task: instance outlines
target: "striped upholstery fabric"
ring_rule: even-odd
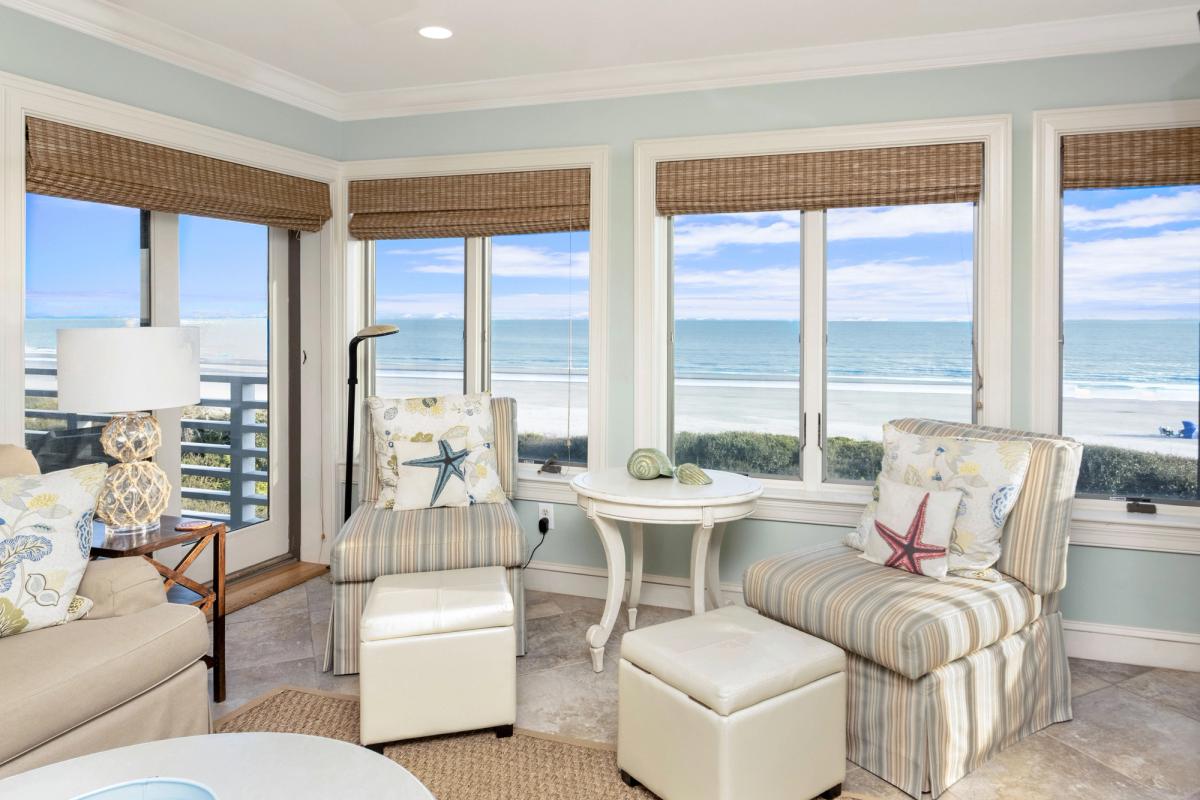
[[[1048,725],[1071,719],[1070,678],[1059,613],[1043,617],[1015,634],[913,680],[859,656],[848,657],[848,758],[918,799],[925,788],[936,797],[961,778],[1004,749]]]
[[[941,581],[870,563],[853,549],[835,543],[806,551],[773,557],[751,565],[744,576],[745,603],[764,614],[871,660],[907,678],[916,679],[948,663],[986,647],[1022,629],[1041,614],[1041,598],[1013,579],[992,583],[953,578]]]
[[[333,601],[327,635],[323,670],[332,670],[338,675],[358,673],[359,645],[359,628],[362,612],[373,583],[372,581],[353,581],[333,584]],[[519,567],[513,567],[505,570],[508,585],[514,601],[514,624],[518,655],[525,655],[525,628],[523,570]]]
[[[516,400],[512,398],[493,397],[491,403],[499,477],[507,496],[512,499],[515,491],[517,463]],[[362,503],[373,503],[378,500],[380,488],[376,467],[371,426],[371,415],[364,401],[361,411],[360,472],[361,491],[360,498]]]
[[[903,419],[891,421],[900,430],[924,436],[948,436],[995,440],[1023,440],[1032,444],[1032,458],[1020,495],[1007,521],[1001,545],[1001,556],[996,566],[999,571],[1020,581],[1036,594],[1045,595],[1059,591],[1065,586],[1070,518],[1082,456],[1082,445],[1068,438],[999,428],[919,419]]]
[[[404,511],[377,508],[369,504],[360,505],[335,538],[331,552],[330,569],[333,582],[370,581],[382,575],[493,566],[515,567],[523,563],[525,550],[524,534],[514,508],[508,502]]]

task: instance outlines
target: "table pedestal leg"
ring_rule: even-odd
[[[701,524],[695,526],[693,533],[691,556],[691,585],[693,614],[701,614],[705,612],[705,592],[706,564],[712,527]]]
[[[608,582],[605,606],[600,623],[590,627],[587,633],[586,640],[591,652],[593,670],[598,673],[603,671],[604,649],[614,627],[624,588],[625,560],[624,546],[617,523],[612,520],[596,515],[592,519],[604,549],[607,565]]]
[[[709,603],[713,609],[720,608],[722,604],[721,589],[719,568],[720,560],[720,555],[725,529],[725,523],[720,523],[715,526],[709,541],[706,568],[706,582],[707,596]]]
[[[633,521],[630,525],[631,568],[631,579],[627,607],[628,623],[628,630],[635,630],[643,576],[643,534],[642,523]]]

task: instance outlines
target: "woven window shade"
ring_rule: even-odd
[[[796,153],[665,162],[657,165],[656,186],[657,212],[662,215],[794,210],[978,201],[982,187],[983,147],[982,143],[957,143],[934,145]]]
[[[351,181],[349,189],[350,234],[359,239],[381,239],[467,237],[581,230],[589,228],[590,170],[582,168]]]
[[[26,119],[26,186],[28,192],[165,212],[189,214],[256,223],[294,230],[315,232],[332,216],[328,184],[32,117]]]
[[[1200,127],[1173,128],[1067,135],[1062,138],[1061,185],[1063,189],[1085,189],[1144,186],[1200,184]]]

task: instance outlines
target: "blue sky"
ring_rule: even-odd
[[[1064,299],[1067,318],[1200,318],[1200,187],[1072,191],[1064,197]],[[827,299],[830,319],[970,319],[973,207],[959,204],[832,210],[827,215]],[[676,318],[797,319],[800,287],[800,215],[796,211],[678,217],[674,221]],[[139,211],[29,194],[27,224],[27,314],[31,316],[138,316],[140,276]],[[180,225],[182,309],[185,317],[261,316],[266,308],[266,229],[257,225],[188,217]],[[493,313],[496,318],[587,318],[587,232],[494,237],[493,242]],[[377,301],[379,317],[462,317],[463,240],[426,239],[377,243]]]

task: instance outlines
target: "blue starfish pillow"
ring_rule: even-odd
[[[879,481],[879,500],[872,528],[868,533],[862,557],[875,563],[943,580],[947,574],[949,545],[962,495],[960,489],[931,490],[902,483],[880,476]]]
[[[394,440],[388,443],[398,476],[393,508],[398,511],[424,508],[466,506],[469,502],[466,480],[467,459],[471,452],[462,438],[440,438],[429,441]]]

